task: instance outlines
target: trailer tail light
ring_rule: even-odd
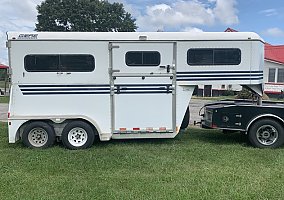
[[[10,112],[7,113],[8,119],[10,118]]]
[[[140,128],[133,128],[133,131],[140,131]]]
[[[166,127],[161,127],[160,126],[159,131],[166,131]]]
[[[126,131],[128,129],[124,128],[119,128],[119,131]]]

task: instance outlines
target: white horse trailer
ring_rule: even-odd
[[[65,147],[72,149],[90,148],[96,135],[102,141],[113,139],[160,138],[174,138],[180,130],[188,126],[188,105],[195,87],[199,84],[238,84],[245,85],[260,94],[262,90],[264,57],[262,40],[256,33],[195,33],[157,32],[107,33],[51,32],[23,33],[9,32],[7,44],[12,74],[11,78],[12,82],[8,117],[9,137],[9,142],[14,143],[20,139],[29,147],[40,148],[51,146],[56,139],[62,140]]]

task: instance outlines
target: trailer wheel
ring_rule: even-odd
[[[81,121],[73,121],[69,123],[68,123],[63,130],[62,135],[62,142],[63,144],[66,148],[74,150],[81,149],[89,148],[93,143],[95,138],[94,132],[92,128],[88,123]]]
[[[47,123],[45,122],[35,121],[30,123],[29,123],[24,130],[22,136],[22,141],[25,146],[32,148],[45,148],[49,147],[53,145],[55,141],[55,133],[53,127]]]
[[[284,139],[283,126],[276,121],[271,119],[263,119],[254,123],[251,127],[248,134],[249,141],[251,142],[253,146],[260,148],[275,148],[279,147],[284,143]]]

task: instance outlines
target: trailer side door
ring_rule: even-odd
[[[175,83],[175,54],[174,52],[175,44],[170,42],[166,43],[150,42],[125,42],[123,43],[110,43],[110,79],[112,91],[111,93],[112,103],[112,129],[113,133],[142,133],[161,132],[170,133],[175,132],[175,97],[174,93]]]

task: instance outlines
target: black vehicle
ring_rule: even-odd
[[[204,117],[201,122],[201,127],[206,128],[220,129],[227,132],[234,131],[239,131],[249,135],[248,136],[249,140],[253,146],[260,148],[276,148],[281,146],[284,142],[284,103],[280,102],[263,101],[260,105],[256,101],[248,100],[223,100],[215,103],[206,104],[203,108],[204,112],[200,115]]]

